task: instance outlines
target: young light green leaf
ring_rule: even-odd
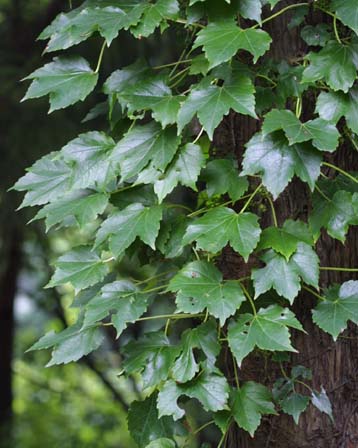
[[[87,61],[81,57],[56,57],[53,61],[38,69],[24,79],[29,79],[33,80],[23,100],[41,97],[48,94],[50,102],[50,112],[67,107],[79,101],[83,101],[96,86],[98,78],[98,74],[91,69]]]
[[[290,145],[307,141],[312,140],[312,144],[319,150],[333,152],[337,147],[340,134],[335,126],[328,122],[319,118],[302,123],[291,110],[281,110],[273,109],[265,116],[265,120],[262,129],[264,135],[278,130],[283,129]]]
[[[304,242],[312,246],[314,242],[312,234],[307,225],[307,224],[301,221],[286,220],[281,228],[275,227],[268,227],[263,230],[258,247],[258,249],[267,249],[271,248],[282,255],[288,260],[293,253],[296,252],[297,248],[299,242]]]
[[[270,191],[275,199],[284,190],[295,174],[303,181],[308,183],[312,191],[320,174],[320,167],[322,160],[322,156],[320,152],[307,143],[294,144],[290,146],[285,136],[280,133],[268,134],[270,135],[255,134],[247,144],[247,148],[244,157],[242,175],[248,175],[261,174],[264,186]],[[276,167],[280,167],[279,171]]]
[[[21,204],[20,208],[37,205],[42,205],[55,200],[65,193],[70,188],[71,172],[70,168],[61,160],[56,159],[57,153],[51,153],[38,160],[28,171],[29,172],[17,181],[13,188],[18,191],[27,191]]]
[[[272,305],[267,308],[261,308],[256,315],[248,314],[242,314],[235,320],[231,321],[228,332],[228,339],[229,345],[240,367],[245,357],[257,347],[263,350],[276,351],[284,351],[297,352],[292,346],[290,340],[290,335],[288,326],[299,330],[303,330],[302,326],[291,311],[287,308],[283,308],[277,305]]]
[[[250,213],[242,213],[237,214],[233,210],[226,207],[218,207],[206,213],[206,214],[189,225],[183,240],[183,244],[188,244],[195,240],[199,249],[202,249],[214,253],[219,251],[229,243],[235,251],[237,251],[247,261],[249,256],[256,247],[260,237],[261,231],[258,221],[257,215]]]
[[[126,327],[128,323],[133,323],[145,313],[148,305],[148,296],[142,293],[129,281],[122,280],[106,284],[98,295],[88,302],[85,308],[85,312],[83,326],[85,328],[92,325],[111,314],[111,321],[117,332],[117,337],[119,337]]]
[[[310,52],[308,58],[311,64],[304,70],[302,81],[305,83],[314,82],[322,79],[326,81],[329,86],[335,91],[340,90],[347,92],[352,87],[357,76],[358,60],[358,45],[354,43],[347,45],[334,41],[330,41],[320,52],[316,53]]]
[[[137,125],[128,131],[115,147],[111,159],[120,165],[121,177],[122,181],[126,180],[136,175],[151,161],[151,165],[159,170],[164,171],[167,166],[173,158],[176,152],[180,142],[180,138],[176,136],[176,132],[173,127],[162,130],[161,126],[153,122],[143,125]]]
[[[256,118],[255,107],[255,98],[254,94],[255,90],[254,86],[248,75],[236,71],[222,86],[213,85],[209,85],[205,79],[198,87],[192,90],[186,101],[182,105],[178,115],[178,133],[180,133],[186,124],[190,122],[196,113],[198,118],[208,135],[212,140],[214,131],[220,123],[225,115],[232,109],[239,113]]]
[[[223,326],[227,318],[235,313],[245,298],[242,290],[238,282],[232,281],[223,281],[222,274],[213,264],[203,261],[195,261],[188,264],[173,277],[169,283],[168,287],[168,291],[177,293],[176,303],[179,311],[196,314],[207,309],[210,314],[219,319]]]
[[[191,398],[196,398],[203,406],[206,411],[218,411],[226,408],[227,404],[229,387],[224,376],[215,368],[214,372],[210,373],[205,370],[190,382],[183,384],[178,384],[172,380],[167,381],[159,392],[157,405],[159,412],[159,416],[171,415],[176,421],[184,416],[184,410],[179,407],[177,402],[180,396],[185,395]]]
[[[46,230],[47,231],[55,225],[66,226],[77,224],[81,227],[83,227],[90,222],[93,222],[99,214],[103,213],[108,203],[108,195],[99,193],[90,194],[86,191],[83,190],[65,195],[62,199],[57,200],[43,207],[36,215],[32,221],[45,218]]]
[[[123,363],[123,367],[128,374],[141,373],[143,381],[143,386],[146,388],[155,386],[168,378],[174,362],[180,353],[181,349],[179,345],[173,345],[162,331],[156,332],[148,333],[136,341],[133,341],[124,346],[123,351],[125,358]]]
[[[157,408],[156,406],[157,394],[155,393],[148,397],[143,401],[134,401],[131,405],[128,414],[128,428],[132,437],[138,445],[139,448],[144,448],[152,441],[164,437],[171,437],[173,430],[173,420],[167,417],[159,418]]]
[[[269,48],[272,40],[268,33],[262,30],[248,28],[244,29],[238,27],[234,21],[226,20],[227,21],[213,22],[211,23],[198,33],[194,46],[196,48],[203,45],[206,56],[210,63],[209,67],[212,68],[231,59],[239,50],[245,50],[250,52],[254,57],[254,64]]]
[[[259,296],[272,288],[276,290],[278,294],[286,298],[292,303],[301,288],[300,278],[306,283],[318,288],[319,268],[319,260],[317,255],[313,249],[306,243],[300,242],[297,245],[297,250],[288,261],[282,256],[271,250],[266,253],[262,258],[266,265],[264,268],[252,270],[251,278],[253,279],[255,290],[255,297]]]
[[[324,331],[330,334],[333,338],[336,341],[340,333],[347,328],[348,319],[358,325],[358,281],[348,281],[339,286],[340,285],[333,285],[324,293],[325,300],[320,302],[312,312],[313,321]]]
[[[61,153],[67,163],[71,165],[72,174],[71,183],[72,189],[95,188],[103,190],[110,180],[114,179],[117,174],[113,162],[109,159],[115,145],[114,140],[102,132],[92,131],[80,135],[68,143],[62,148]]]
[[[248,189],[248,180],[244,177],[239,177],[239,172],[233,160],[221,159],[215,159],[208,163],[202,173],[202,178],[206,183],[206,188],[209,197],[217,195],[221,195],[228,193],[229,196],[233,201],[237,201]]]
[[[88,247],[82,246],[76,248],[60,257],[56,263],[56,268],[55,272],[47,286],[48,287],[52,287],[64,284],[68,282],[72,284],[76,291],[79,291],[95,284],[103,280],[109,269],[107,264],[103,263],[99,256]]]
[[[103,222],[97,233],[95,245],[97,247],[109,239],[109,247],[114,256],[117,257],[121,255],[135,240],[138,237],[146,244],[155,250],[155,243],[159,230],[162,217],[162,207],[159,206],[145,207],[141,204],[135,203],[122,210],[115,211]]]
[[[251,437],[253,437],[256,430],[260,424],[262,415],[276,415],[277,413],[273,404],[271,395],[267,388],[261,384],[250,381],[245,383],[233,393],[233,401],[232,412],[235,420],[239,426],[250,433]]]

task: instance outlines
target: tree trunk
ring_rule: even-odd
[[[264,418],[261,426],[252,439],[235,425],[231,427],[225,443],[225,448],[349,448],[358,447],[358,361],[357,328],[352,325],[336,343],[312,323],[311,311],[316,301],[309,295],[302,293],[295,301],[293,308],[308,334],[293,332],[293,345],[299,350],[299,354],[291,356],[292,365],[303,365],[311,369],[313,374],[312,387],[319,390],[324,387],[333,405],[334,423],[325,415],[311,405],[300,418],[299,425],[295,425],[292,417],[282,415]],[[220,155],[234,152],[240,164],[244,150],[243,146],[258,129],[258,122],[246,117],[232,114],[223,121],[215,136],[215,144]],[[318,252],[322,266],[358,266],[358,233],[352,228],[348,235],[345,245],[323,234],[318,243]],[[284,14],[269,23],[268,29],[273,39],[271,57],[288,61],[292,58],[300,57],[306,50],[297,30],[287,30],[290,14]],[[275,203],[280,225],[288,218],[307,220],[307,211],[310,206],[309,193],[306,185],[295,179]],[[244,362],[240,371],[240,380],[255,380],[271,386],[277,377],[282,376],[275,364],[265,366],[263,357],[251,355]],[[248,267],[231,249],[226,249],[219,264],[226,278],[238,278],[248,274]],[[358,171],[358,155],[347,148],[342,148],[329,158],[329,161],[349,171]],[[320,279],[322,286],[357,278],[356,274],[332,273],[322,272]],[[262,226],[272,225],[270,213],[265,214],[261,221]],[[227,364],[228,377],[233,377],[232,366]],[[316,18],[322,21],[321,17],[310,15],[313,24]],[[249,264],[257,265],[259,261],[250,259]],[[280,2],[280,8],[286,5],[294,2]],[[326,175],[335,176],[333,172],[325,171]],[[307,118],[303,110],[303,120]]]

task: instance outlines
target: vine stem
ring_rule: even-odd
[[[136,320],[139,321],[145,321],[161,319],[171,319],[175,320],[180,319],[188,319],[198,317],[203,317],[206,315],[202,313],[197,313],[199,314],[168,314],[143,317]]]
[[[253,311],[254,316],[256,317],[257,315],[257,311],[253,300],[251,296],[244,285],[240,282],[240,285],[245,295],[249,301]]]
[[[102,61],[105,48],[106,45],[106,41],[104,41],[101,48],[98,60],[97,66],[94,73],[98,74],[99,71],[101,66]]]
[[[226,431],[221,438],[217,447],[217,448],[221,448],[227,437],[228,432]],[[231,420],[228,425],[228,427],[230,426],[231,422]]]
[[[321,267],[319,268],[320,270],[329,271],[347,272],[358,272],[358,268],[353,268],[335,267]]]
[[[309,3],[305,2],[301,3],[290,5],[282,9],[270,16],[260,22],[260,23],[253,26],[250,28],[253,29],[258,28],[258,27],[263,25],[263,24],[268,22],[272,20],[289,10],[292,9],[304,6],[309,6]]]
[[[337,18],[336,14],[334,14],[333,21],[333,26],[336,39],[339,44],[342,44],[342,42],[339,35],[337,27]]]
[[[337,166],[327,162],[323,162],[322,164],[337,171],[346,177],[353,181],[353,182],[358,184],[358,180],[353,176],[341,168]]]
[[[275,209],[273,202],[269,196],[268,195],[267,199],[269,203],[271,208],[272,216],[274,222],[274,226],[277,227],[278,227],[278,223]]]
[[[244,212],[248,207],[255,196],[261,188],[262,187],[262,183],[260,183],[258,187],[255,190],[249,197],[249,198],[242,208],[239,213],[240,214],[244,213]]]
[[[305,290],[317,298],[322,301],[325,301],[325,298],[320,295],[310,288],[304,285],[303,284],[303,289]]]

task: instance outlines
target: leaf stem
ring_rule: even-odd
[[[203,126],[197,136],[193,142],[193,144],[196,144],[198,140],[199,140],[202,135],[204,131],[204,127]]]
[[[215,421],[213,420],[210,421],[204,424],[195,430],[192,434],[192,435],[196,435],[197,434],[203,430],[207,427],[215,423]]]
[[[321,267],[319,268],[320,270],[329,271],[347,272],[358,272],[358,268],[353,268],[335,267]]]
[[[353,181],[353,182],[358,184],[358,180],[353,176],[341,168],[337,166],[327,162],[323,162],[322,164],[337,171],[349,179]]]
[[[203,317],[206,315],[202,313],[199,314],[168,314],[143,317],[136,320],[139,321],[145,321],[161,319],[187,319],[199,317]]]
[[[317,293],[315,291],[308,287],[304,285],[303,286],[302,288],[317,298],[322,301],[325,301],[325,298]]]
[[[257,28],[265,23],[266,23],[274,19],[287,11],[291,9],[300,7],[305,6],[309,6],[309,3],[305,2],[303,3],[301,3],[290,5],[282,9],[270,16],[261,21],[260,24],[257,24],[251,27],[251,29],[253,29]]]
[[[272,214],[272,216],[275,228],[276,227],[278,227],[278,223],[275,208],[273,202],[269,196],[267,196],[267,199],[270,205],[271,210]]]
[[[228,431],[226,431],[221,438],[217,447],[217,448],[221,448],[227,437]],[[228,425],[228,429],[231,423],[231,420]]]
[[[236,360],[232,352],[231,353],[232,359],[234,371],[235,381],[238,390],[239,388],[240,390],[240,385],[239,380],[237,366]]]
[[[244,212],[248,207],[255,196],[261,188],[262,187],[262,183],[259,184],[259,185],[252,194],[250,194],[249,198],[242,208],[239,213],[240,214],[244,213]]]
[[[177,65],[179,61],[179,64],[189,63],[192,62],[192,59],[182,59],[184,60],[179,60],[174,62],[153,67],[154,70],[158,70],[175,66],[177,66]]]
[[[337,27],[337,17],[335,13],[333,19],[333,24],[334,32],[336,39],[339,44],[342,44],[342,42],[339,35]]]
[[[301,384],[302,385],[308,389],[311,393],[312,395],[313,393],[313,389],[305,383],[303,381],[295,379],[295,383]]]
[[[164,204],[166,208],[179,208],[187,211],[192,212],[192,209],[184,205],[180,204]]]
[[[99,71],[101,66],[102,61],[105,48],[106,44],[106,41],[104,41],[101,48],[97,64],[97,66],[94,73],[98,74]]]
[[[262,74],[256,74],[256,78],[257,77],[267,80],[273,87],[277,87],[277,83],[267,76]]]
[[[316,185],[315,184],[315,189],[318,191],[321,196],[329,202],[332,202],[330,198]]]
[[[253,311],[254,316],[256,317],[257,315],[257,311],[253,300],[251,296],[244,285],[240,282],[240,285],[245,295],[249,301]]]

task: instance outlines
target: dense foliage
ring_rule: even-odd
[[[331,405],[324,389],[317,391],[310,386],[311,372],[298,365],[278,379],[271,389],[254,381],[241,382],[239,366],[252,351],[281,363],[295,348],[291,345],[290,331],[305,331],[291,307],[303,288],[318,300],[311,314],[316,325],[336,339],[350,321],[358,324],[358,280],[320,290],[319,271],[343,267],[321,266],[315,248],[322,231],[344,243],[349,226],[358,224],[358,176],[331,164],[326,154],[333,153],[344,143],[357,151],[357,117],[358,21],[354,0],[317,1],[280,7],[280,0],[189,0],[90,0],[59,15],[38,37],[47,41],[46,52],[66,50],[98,34],[104,39],[96,64],[79,55],[62,53],[27,77],[31,83],[24,100],[49,95],[50,113],[86,99],[93,91],[105,97],[88,113],[87,121],[104,114],[108,120],[108,128],[83,133],[60,149],[38,160],[14,187],[26,193],[22,206],[41,206],[34,219],[44,219],[47,229],[78,225],[84,243],[59,257],[49,288],[71,283],[77,295],[72,306],[79,309],[77,322],[62,332],[45,334],[31,349],[53,349],[49,365],[73,362],[101,346],[107,327],[113,327],[121,341],[123,375],[141,377],[144,401],[132,403],[128,418],[129,429],[139,447],[158,448],[184,446],[195,431],[189,424],[193,398],[207,412],[203,427],[213,423],[222,431],[221,447],[232,421],[253,436],[263,415],[284,412],[297,421],[310,402],[332,417]],[[149,63],[143,58],[116,70],[103,83],[100,74],[107,46],[127,32],[142,42],[154,33],[176,32],[183,46],[180,58],[152,64],[160,58],[160,47]],[[219,156],[212,142],[215,131],[230,110],[257,120],[259,130],[246,144],[241,167],[233,154]],[[298,27],[309,52],[295,61],[278,62],[269,56],[272,39],[264,25],[281,15],[293,13],[290,26]],[[304,222],[287,215],[285,222],[278,223],[274,203],[295,175],[311,190],[309,221]],[[222,250],[229,245],[240,257],[249,276],[225,278],[219,268]],[[316,13],[328,18],[325,23],[307,24],[306,17]],[[230,376],[221,355],[231,353],[234,376]],[[132,323],[138,325],[137,340],[125,332]],[[320,171],[326,166],[338,172],[333,180]],[[273,225],[263,228],[262,216],[269,212]],[[304,384],[306,393],[297,393],[297,383]],[[302,120],[302,110],[309,119]]]

